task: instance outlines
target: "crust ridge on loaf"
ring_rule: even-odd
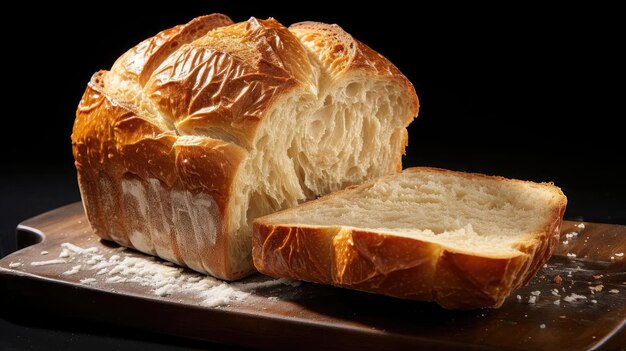
[[[103,238],[224,279],[237,279],[254,271],[251,256],[251,222],[255,218],[375,177],[399,171],[407,140],[406,127],[418,112],[418,100],[412,85],[391,63],[335,25],[317,24],[297,24],[287,28],[274,19],[254,19],[234,24],[226,15],[212,14],[163,31],[132,48],[118,59],[110,70],[94,73],[77,109],[72,142],[80,189],[86,213],[94,232]],[[328,55],[339,48],[342,44],[352,51]],[[338,71],[342,55],[346,57],[345,67]],[[310,46],[310,36],[319,42]]]
[[[463,309],[500,306],[512,291],[527,283],[549,258],[558,241],[560,227],[567,200],[558,187],[551,184],[543,184],[430,168],[410,168],[397,175],[387,176],[331,194],[296,207],[262,217],[254,221],[253,248],[254,264],[259,271],[270,276],[293,278],[410,299],[436,302],[446,308]]]

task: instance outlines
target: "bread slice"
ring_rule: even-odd
[[[292,278],[416,300],[433,301],[448,309],[465,309],[485,307],[499,307],[512,291],[525,284],[549,258],[559,238],[559,231],[567,200],[559,188],[551,184],[531,182],[430,168],[410,168],[400,174],[380,178],[321,198],[293,208],[259,218],[254,221],[253,254],[254,264],[259,271],[271,276]]]
[[[418,102],[413,86],[389,61],[335,25],[308,22],[286,27],[273,19],[234,23],[224,15],[212,14],[161,32],[139,44],[120,57],[110,70],[96,73],[87,87],[77,111],[72,138],[80,189],[87,216],[95,233],[101,237],[223,279],[237,279],[254,271],[251,256],[251,222],[255,218],[379,176],[399,172],[407,139],[407,126],[417,114]]]

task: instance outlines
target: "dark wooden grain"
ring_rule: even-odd
[[[186,337],[261,348],[292,347],[296,349],[396,349],[400,347],[439,349],[508,349],[531,350],[536,349],[589,350],[601,347],[624,348],[626,317],[626,258],[614,254],[626,252],[626,226],[589,223],[578,237],[570,239],[567,245],[560,245],[547,267],[543,268],[527,287],[520,289],[498,310],[446,311],[432,303],[414,302],[306,283],[296,287],[286,285],[257,291],[247,299],[219,308],[203,307],[186,295],[159,297],[152,294],[149,288],[132,283],[86,286],[79,283],[80,279],[94,275],[88,272],[68,276],[62,274],[71,265],[30,266],[30,262],[57,258],[63,241],[84,247],[98,246],[105,252],[116,245],[100,241],[90,230],[81,205],[77,203],[41,215],[24,222],[18,227],[19,242],[29,246],[0,260],[0,288],[7,304],[41,304],[40,308],[66,315]],[[555,288],[560,290],[561,298],[573,292],[589,298],[583,302],[553,304],[560,298],[549,293]],[[531,291],[542,292],[535,304],[526,303]],[[592,295],[588,287],[601,283],[605,286],[602,291]],[[562,233],[572,232],[575,223],[566,221]],[[553,282],[556,274],[564,278],[561,286]],[[23,262],[21,267],[9,268],[10,262]],[[262,280],[267,278],[258,275],[248,280]],[[577,254],[577,259],[568,258],[567,253]],[[609,289],[618,289],[620,293],[610,294]],[[49,255],[41,256],[41,250],[50,251]],[[278,296],[279,300],[269,300],[268,296]],[[592,277],[603,274],[599,281]]]

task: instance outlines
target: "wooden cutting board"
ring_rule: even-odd
[[[0,290],[8,304],[39,302],[48,310],[75,317],[180,336],[232,344],[265,348],[290,347],[297,349],[345,349],[376,350],[403,347],[419,348],[592,350],[602,346],[622,349],[626,343],[626,257],[620,254],[626,252],[626,226],[590,223],[581,231],[574,222],[565,222],[562,237],[568,244],[560,244],[551,260],[526,287],[520,289],[498,310],[447,311],[431,303],[415,302],[307,283],[298,286],[271,283],[271,278],[258,275],[246,279],[235,286],[268,281],[267,287],[250,291],[247,298],[216,307],[205,307],[196,295],[178,291],[164,296],[155,296],[155,288],[134,282],[106,282],[107,274],[97,275],[95,269],[83,269],[68,275],[75,263],[36,265],[31,263],[59,259],[63,243],[70,243],[82,248],[93,248],[107,260],[113,255],[144,256],[131,250],[122,251],[116,245],[101,241],[92,233],[80,203],[75,203],[27,220],[18,226],[18,246],[22,249],[0,260]],[[574,293],[586,298],[568,302],[564,299]],[[528,302],[532,292],[540,292],[533,305]],[[579,230],[579,235],[568,239],[564,234]],[[591,293],[590,287],[602,286],[602,290]],[[558,274],[563,279],[560,285],[553,281]]]

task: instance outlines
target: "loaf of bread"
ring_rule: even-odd
[[[235,24],[225,15],[213,14],[164,31],[132,48],[117,60],[110,71],[100,71],[93,76],[78,107],[72,137],[72,142],[80,189],[86,213],[94,232],[101,237],[223,279],[237,279],[253,271],[251,256],[251,223],[253,219],[378,176],[399,172],[407,138],[406,128],[418,112],[418,101],[413,86],[389,61],[335,25],[307,22],[285,27],[275,20],[251,20]]]
[[[567,200],[559,188],[551,184],[544,184],[428,168],[410,168],[399,174],[384,177],[338,192],[290,209],[259,218],[254,222],[253,249],[254,264],[260,272],[271,276],[293,278],[404,298],[436,302],[448,309],[465,309],[500,306],[513,290],[527,283],[549,258],[559,239],[559,231]]]

